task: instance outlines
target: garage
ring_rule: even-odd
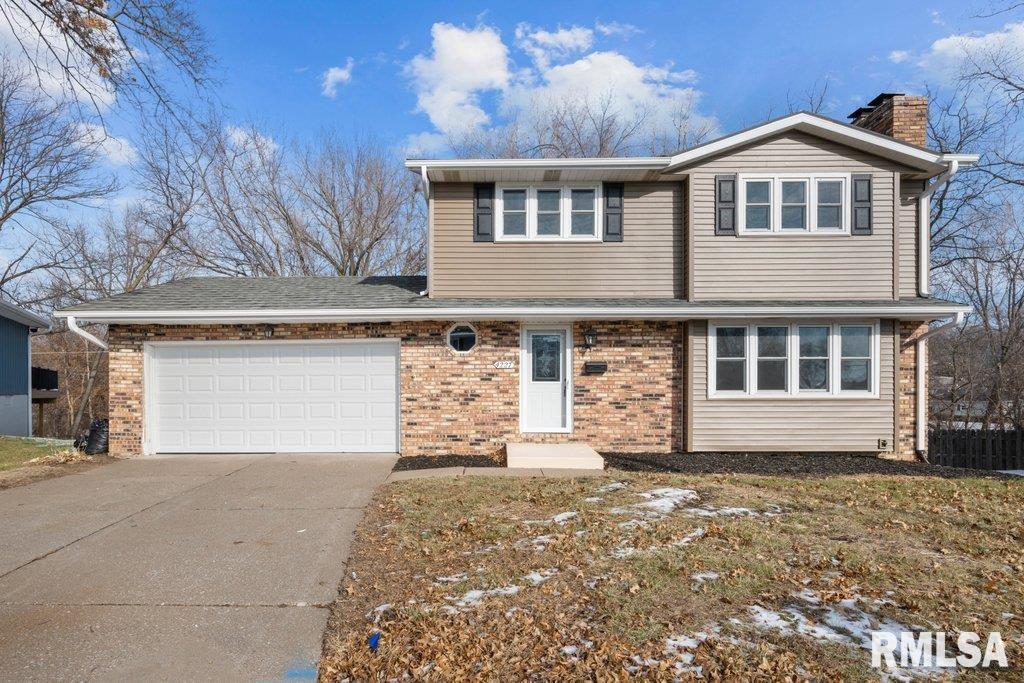
[[[362,452],[398,452],[398,341],[369,339],[316,342],[168,342],[145,344],[146,422],[145,450],[149,453]]]

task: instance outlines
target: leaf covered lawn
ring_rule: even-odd
[[[360,526],[348,570],[329,623],[320,670],[321,680],[550,680],[707,679],[878,680],[867,650],[870,630],[1001,631],[1011,666],[1020,666],[1024,614],[1024,480],[882,476],[796,477],[643,474],[610,471],[606,477],[582,479],[461,478],[413,480],[383,486]],[[1019,672],[958,672],[961,678],[1021,678]],[[951,672],[900,670],[898,676],[935,677]]]

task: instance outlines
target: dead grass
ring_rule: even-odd
[[[322,680],[383,680],[405,676],[425,680],[556,680],[687,679],[699,671],[708,679],[877,680],[854,631],[837,626],[833,640],[798,633],[794,619],[806,618],[807,629],[841,618],[846,623],[903,624],[928,630],[1002,632],[1011,666],[1020,664],[1024,603],[1024,481],[863,476],[804,479],[742,475],[676,475],[610,472],[608,478],[579,480],[484,478],[415,480],[382,487],[361,524],[341,594],[332,610],[320,672]],[[692,489],[697,495],[666,512],[668,494],[643,494],[663,488]],[[767,628],[756,614],[782,614],[793,628]],[[598,490],[614,480],[626,485],[618,490]],[[1000,680],[1022,676],[1019,670],[999,673]],[[380,633],[376,653],[366,639]],[[969,681],[986,673],[962,672]]]
[[[0,489],[10,488],[49,478],[82,471],[114,460],[108,456],[90,456],[71,447],[69,441],[46,439],[0,436]]]

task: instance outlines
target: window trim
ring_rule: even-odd
[[[480,343],[479,332],[475,325],[469,322],[455,322],[446,328],[444,335],[445,345],[449,351],[461,356],[469,354],[476,350]],[[451,333],[458,327],[468,327],[473,331],[474,337],[474,342],[473,347],[465,351],[461,351],[453,347],[451,343]]]
[[[880,319],[831,319],[827,320],[789,319],[752,319],[748,320],[709,320],[706,338],[707,374],[706,389],[707,398],[726,399],[733,398],[744,399],[823,400],[836,399],[880,399],[881,367],[881,348]],[[786,391],[773,390],[760,392],[756,390],[757,327],[788,327],[787,366],[788,386]],[[865,326],[871,329],[871,366],[869,391],[841,390],[840,374],[841,330],[842,326]],[[829,389],[824,390],[799,389],[799,328],[808,326],[829,327]],[[746,328],[745,369],[745,390],[718,391],[716,387],[717,331],[719,327],[728,328]]]
[[[495,242],[603,242],[603,199],[601,183],[500,183],[495,186]],[[560,189],[560,235],[537,235],[537,190]],[[571,231],[571,219],[572,213],[571,190],[594,190],[594,233],[590,235],[573,235]],[[526,236],[504,234],[504,192],[509,190],[526,190]]]
[[[818,173],[797,172],[787,173],[772,173],[737,173],[737,200],[736,219],[737,235],[742,236],[769,235],[828,236],[851,235],[852,186],[851,173],[832,172]],[[769,201],[769,229],[747,229],[746,224],[746,185],[748,181],[771,181]],[[790,228],[782,229],[782,181],[803,181],[806,187],[805,206],[806,228],[802,229]],[[818,182],[830,180],[842,182],[840,211],[841,221],[841,228],[819,228],[817,224],[818,192]]]

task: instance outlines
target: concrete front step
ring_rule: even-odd
[[[507,468],[577,469],[582,470],[604,470],[604,459],[589,445],[577,443],[558,444],[506,443]]]

